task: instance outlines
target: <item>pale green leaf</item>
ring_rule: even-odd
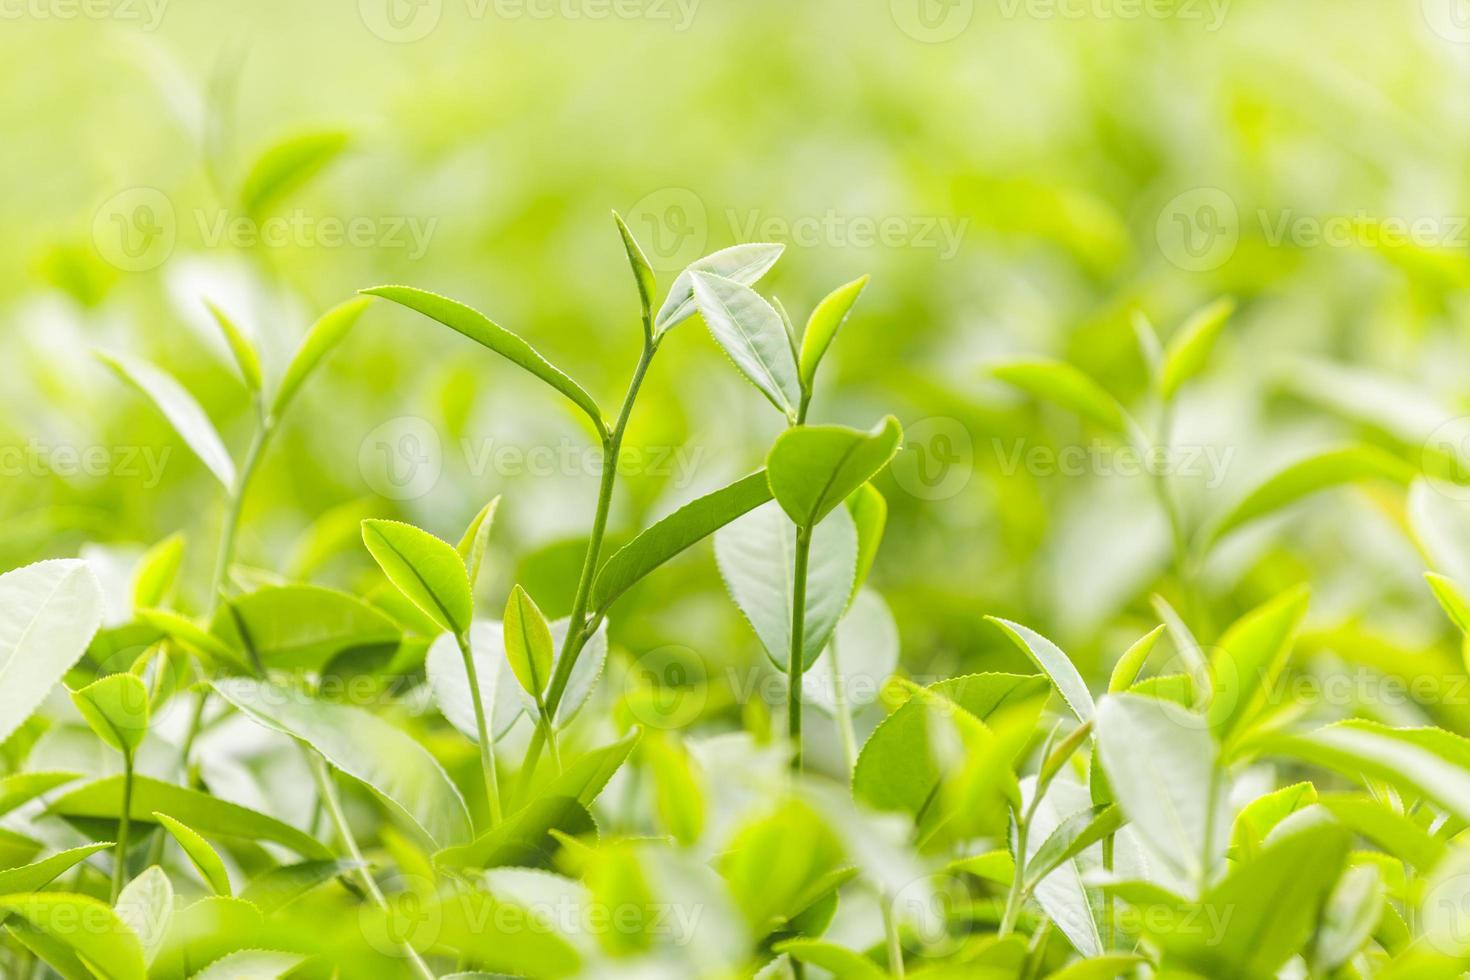
[[[233,893],[227,870],[219,855],[209,843],[194,830],[165,813],[156,812],[152,815],[172,836],[200,876],[215,894],[228,897]]]
[[[1082,722],[1092,721],[1096,713],[1096,705],[1089,689],[1071,659],[1052,642],[1029,628],[997,617],[987,616],[987,620],[998,626],[1014,644],[1032,660],[1052,682],[1073,714]]]
[[[773,495],[796,524],[808,528],[813,527],[886,466],[898,450],[902,439],[902,429],[896,418],[888,416],[870,431],[832,425],[791,427],[778,437],[767,457],[767,473]]]
[[[1310,596],[1306,587],[1300,587],[1267,602],[1244,615],[1227,629],[1209,663],[1213,694],[1208,711],[1209,724],[1221,743],[1227,745],[1244,731],[1270,694],[1287,661],[1295,631],[1305,613]]]
[[[1170,340],[1164,353],[1160,373],[1160,394],[1166,400],[1172,399],[1182,385],[1203,371],[1217,337],[1235,309],[1234,300],[1222,297],[1193,313]]]
[[[887,501],[872,483],[866,483],[847,498],[847,505],[853,517],[858,539],[858,555],[853,594],[855,598],[866,581],[876,557],[886,527],[888,508]]]
[[[1109,680],[1108,693],[1115,693],[1125,690],[1133,686],[1153,649],[1159,636],[1164,632],[1166,626],[1160,625],[1134,643],[1115,664]]]
[[[846,320],[859,296],[869,281],[866,275],[836,289],[820,302],[809,318],[802,336],[799,360],[799,376],[803,387],[808,393],[812,390],[817,368],[839,329]]]
[[[281,418],[304,383],[330,351],[344,339],[368,305],[368,300],[355,298],[344,302],[329,310],[314,323],[297,349],[288,365],[277,390],[270,414],[277,419]]]
[[[149,399],[193,452],[226,489],[233,489],[236,477],[235,466],[215,427],[193,396],[173,377],[158,367],[144,360],[123,354],[99,354],[97,356],[120,377]]]
[[[802,396],[796,365],[780,315],[766,300],[748,286],[705,272],[695,272],[692,277],[694,295],[698,308],[713,336],[740,372],[766,396],[776,408],[794,419]]]
[[[0,896],[0,913],[10,913],[22,919],[28,926],[60,944],[91,968],[101,980],[145,980],[147,972],[142,944],[137,935],[106,905],[88,896],[55,892],[40,892],[32,894]],[[79,923],[86,923],[86,928],[78,928]]]
[[[319,670],[339,654],[350,650],[394,648],[402,639],[402,632],[394,621],[374,607],[349,594],[315,585],[270,586],[230,599],[229,607],[218,610],[211,625],[211,632],[229,647],[252,650],[266,668]]]
[[[260,392],[263,387],[263,379],[259,357],[249,338],[242,330],[225,312],[212,302],[206,300],[205,305],[222,332],[230,349],[242,379],[251,392]]]
[[[286,196],[303,186],[340,156],[349,144],[348,134],[340,131],[324,131],[293,135],[272,145],[257,158],[242,181],[239,196],[241,211],[258,220]]]
[[[485,504],[472,521],[456,546],[456,550],[465,566],[472,592],[476,585],[496,513],[500,499],[498,495]]]
[[[132,673],[118,673],[107,676],[71,693],[73,702],[90,727],[102,740],[113,748],[130,756],[137,750],[147,732],[150,713],[149,692],[143,681]]]
[[[517,584],[508,599],[503,622],[505,649],[511,669],[524,690],[534,698],[539,704],[550,680],[555,654],[550,626],[539,608],[524,589]]]
[[[0,742],[9,737],[36,709],[64,674],[81,658],[101,624],[104,613],[104,600],[96,576],[83,560],[61,559],[41,562],[0,574]]]
[[[153,864],[127,884],[119,895],[115,908],[118,917],[139,937],[147,963],[151,963],[161,945],[174,912],[175,894],[171,882],[162,867]]]
[[[1051,360],[1032,360],[1006,363],[991,369],[994,376],[1040,399],[1053,402],[1116,434],[1128,436],[1130,427],[1127,415],[1119,403],[1090,377],[1077,368],[1064,362]]]
[[[412,525],[394,521],[370,519],[362,523],[362,535],[367,548],[390,581],[421,610],[443,628],[461,635],[469,628],[473,613],[473,599],[465,565],[455,548],[435,536]]]
[[[185,539],[182,533],[175,533],[159,542],[149,549],[140,560],[134,572],[133,581],[132,601],[135,608],[145,608],[157,606],[166,601],[176,582],[184,554]]]
[[[615,210],[613,215],[629,261],[638,289],[643,314],[651,328],[652,307],[656,296],[656,280],[653,270],[641,248],[621,217]]]
[[[655,319],[654,326],[655,337],[660,337],[670,329],[696,313],[693,278],[696,272],[705,272],[748,286],[759,280],[774,264],[784,251],[784,244],[749,243],[729,247],[695,261],[677,276]]]

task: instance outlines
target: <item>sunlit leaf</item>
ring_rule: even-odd
[[[172,376],[149,362],[124,354],[98,354],[99,358],[121,378],[149,398],[185,443],[227,490],[234,487],[236,476],[234,463],[213,424],[193,396]]]
[[[896,418],[888,416],[869,432],[841,426],[799,426],[788,429],[778,437],[767,458],[767,473],[773,495],[797,525],[812,528],[887,465],[897,451],[902,439],[902,430]]]
[[[102,622],[104,607],[100,584],[86,562],[78,560],[49,560],[0,574],[0,742],[9,737],[36,709],[54,685],[81,657]]]

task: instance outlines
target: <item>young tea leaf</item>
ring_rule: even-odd
[[[231,896],[232,890],[227,871],[219,855],[209,843],[195,831],[167,814],[155,812],[153,816],[168,832],[178,844],[190,862],[215,895]]]
[[[835,290],[821,301],[811,315],[802,336],[799,363],[799,376],[804,390],[809,393],[813,388],[817,368],[839,329],[846,320],[859,296],[869,281],[866,275]]]
[[[865,583],[876,557],[887,521],[888,505],[880,491],[870,483],[865,483],[847,498],[847,505],[855,524],[858,540],[858,555],[854,586],[854,597]]]
[[[91,963],[105,980],[146,980],[147,971],[142,944],[137,935],[121,921],[113,910],[102,902],[84,895],[54,892],[0,896],[0,915],[12,915],[72,956],[77,965]]]
[[[1115,665],[1110,678],[1108,689],[1109,693],[1117,693],[1133,686],[1153,649],[1155,644],[1166,628],[1161,624],[1134,643],[1124,654]]]
[[[456,547],[458,553],[466,569],[472,593],[477,582],[500,497],[496,496],[486,503],[469,525]]]
[[[71,693],[72,700],[91,728],[106,744],[130,757],[137,750],[147,732],[150,714],[148,689],[140,678],[130,673],[120,673],[107,676]]]
[[[193,396],[173,377],[149,362],[123,354],[114,355],[98,353],[98,357],[121,378],[149,398],[187,445],[226,489],[233,489],[236,477],[234,464],[213,424]]]
[[[65,559],[41,562],[0,574],[0,742],[8,738],[39,706],[56,683],[81,658],[102,622],[105,604],[97,578],[85,561]]]
[[[754,290],[737,282],[704,272],[695,272],[692,277],[695,301],[711,333],[740,372],[765,395],[777,409],[794,419],[802,398],[795,360],[779,313]]]
[[[654,333],[656,339],[696,313],[693,277],[697,272],[706,272],[746,286],[753,285],[771,268],[784,251],[784,244],[751,243],[732,246],[695,261],[676,277],[664,302],[655,318]]]
[[[258,393],[263,389],[263,378],[258,355],[250,340],[237,324],[221,309],[212,302],[205,300],[205,306],[219,327],[226,340],[242,379],[251,392]]]
[[[348,133],[325,131],[308,133],[289,137],[269,147],[254,163],[242,183],[239,194],[240,208],[246,214],[258,220],[283,198],[303,186],[333,162],[347,147],[349,140]]]
[[[998,626],[1049,678],[1068,707],[1081,722],[1093,721],[1096,712],[1095,703],[1086,683],[1069,657],[1049,640],[1025,626],[988,615],[988,620]]]
[[[368,305],[368,301],[360,297],[346,301],[329,310],[313,324],[288,365],[276,393],[270,415],[276,419],[281,418],[307,379],[331,350],[341,343]]]
[[[888,416],[870,431],[832,425],[791,427],[778,437],[767,458],[767,471],[772,493],[794,523],[802,527],[811,528],[885,467],[897,452],[902,439],[902,429],[896,418]]]
[[[1219,333],[1235,309],[1234,300],[1227,298],[1221,298],[1193,313],[1170,341],[1164,353],[1160,374],[1160,394],[1163,399],[1170,400],[1187,381],[1202,372]]]
[[[181,533],[176,533],[161,541],[148,550],[140,561],[134,573],[132,591],[132,603],[135,608],[155,607],[164,603],[173,589],[183,560],[185,540]]]
[[[362,523],[363,539],[369,551],[390,581],[421,610],[442,627],[456,634],[462,634],[469,628],[473,613],[473,599],[465,565],[455,548],[435,536],[412,525],[394,521],[370,519]]]
[[[506,606],[504,620],[504,636],[506,652],[511,669],[524,690],[539,703],[549,681],[554,658],[553,641],[549,625],[541,611],[524,589],[517,585],[513,589]]]
[[[1119,403],[1089,376],[1070,364],[1052,360],[1030,360],[1002,364],[992,369],[993,375],[1039,399],[1051,401],[1118,435],[1127,436],[1131,429],[1127,414]]]
[[[644,318],[651,330],[652,324],[652,308],[656,294],[656,282],[653,270],[642,250],[621,217],[615,210],[613,215],[632,269],[639,293]]]

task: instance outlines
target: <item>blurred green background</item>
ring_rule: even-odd
[[[253,333],[274,376],[313,318],[360,287],[396,281],[452,295],[523,335],[611,407],[638,355],[637,295],[609,211],[622,212],[667,284],[690,259],[741,240],[785,241],[787,253],[760,287],[802,318],[826,291],[865,272],[874,278],[825,368],[812,419],[866,425],[892,410],[909,430],[908,446],[882,483],[893,514],[873,580],[895,609],[907,671],[926,676],[1019,663],[981,615],[1006,614],[1057,638],[1078,660],[1104,665],[1156,620],[1149,595],[1172,592],[1169,533],[1146,476],[1120,473],[1104,435],[989,379],[987,363],[1036,353],[1072,361],[1145,417],[1146,368],[1131,321],[1142,310],[1167,338],[1191,311],[1222,295],[1239,303],[1208,371],[1179,405],[1175,486],[1191,529],[1223,511],[1263,475],[1310,450],[1360,435],[1415,460],[1440,423],[1464,413],[1470,382],[1470,11],[1461,0],[1198,0],[811,0],[346,0],[233,4],[193,0],[18,0],[0,4],[5,180],[0,186],[0,447],[3,568],[104,543],[124,554],[180,529],[190,538],[184,599],[201,604],[223,507],[219,487],[150,407],[96,362],[94,350],[138,352],[169,369],[198,397],[237,454],[248,436],[251,406],[201,303],[210,297]],[[363,588],[377,574],[355,535],[360,516],[399,516],[453,539],[488,496],[504,494],[493,546],[494,597],[523,580],[552,615],[565,612],[598,481],[588,433],[553,394],[475,345],[403,310],[376,304],[307,390],[262,470],[245,517],[239,558],[266,571]],[[1199,575],[1219,621],[1302,578],[1316,584],[1312,624],[1321,638],[1348,622],[1398,652],[1447,643],[1404,534],[1402,492],[1380,488],[1322,497],[1213,551]],[[782,422],[734,372],[696,319],[666,342],[635,416],[629,444],[651,449],[620,488],[611,525],[618,536],[757,466]],[[671,644],[692,649],[709,665],[758,661],[758,643],[723,594],[707,546],[645,584],[614,613],[614,638],[626,657]],[[311,180],[262,192],[247,177],[264,153],[303,136],[327,151]]]

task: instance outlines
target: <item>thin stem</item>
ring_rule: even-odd
[[[544,740],[549,752],[555,772],[560,775],[562,766],[554,725],[550,717],[543,708],[543,713],[541,721],[541,726],[544,733]]]
[[[472,654],[470,639],[467,634],[455,634],[463,658],[470,695],[474,710],[482,770],[489,808],[490,826],[494,827],[501,822],[502,814],[494,752],[494,744],[488,724],[477,673]]]
[[[792,770],[799,772],[802,767],[802,704],[801,689],[804,666],[804,626],[807,577],[812,531],[807,527],[798,527],[796,531],[796,544],[794,561],[791,642],[788,658],[788,734],[793,747]]]
[[[857,759],[857,748],[851,710],[847,697],[838,658],[838,642],[835,632],[829,642],[828,650],[829,664],[837,724],[847,762],[849,772],[855,767]]]
[[[1034,814],[1042,796],[1041,788],[1038,786],[1029,805],[1015,814],[1017,827],[1016,838],[1015,870],[1002,920],[997,933],[998,938],[1004,938],[1013,930],[1026,894],[1025,879],[1029,830]]]
[[[130,814],[134,776],[134,766],[131,752],[125,751],[123,755],[123,794],[119,822],[118,838],[115,846],[114,863],[111,886],[111,903],[115,905],[126,881],[127,852],[131,828]]]
[[[1103,940],[1104,950],[1111,949],[1115,943],[1114,928],[1115,898],[1110,894],[1105,894],[1103,912]],[[1114,867],[1115,849],[1116,843],[1114,834],[1106,835],[1101,843],[1103,870],[1110,875]]]
[[[591,634],[586,628],[590,592],[600,556],[613,495],[622,443],[634,405],[659,343],[647,335],[645,342],[614,427],[604,440],[604,458],[598,499],[588,545],[575,594],[568,629],[545,698],[547,713],[553,718],[563,696],[575,663]],[[546,740],[539,725],[528,746],[519,781],[517,799],[524,799],[529,791],[529,783]]]
[[[304,746],[320,797],[326,807],[338,835],[350,858],[356,865],[362,884],[376,906],[386,915],[391,915],[391,910],[385,897],[368,868],[359,846],[347,821],[323,757],[312,748]],[[412,946],[405,941],[402,946],[406,955],[420,975],[428,980],[436,980],[435,975]]]
[[[893,903],[887,895],[883,894],[880,899],[886,941],[889,973],[898,980],[904,980],[904,962],[901,940],[893,910]]]

